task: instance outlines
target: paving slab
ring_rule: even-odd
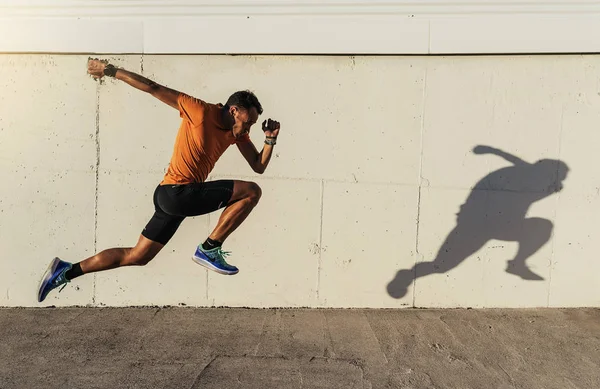
[[[129,308],[51,308],[0,308],[0,389],[23,388],[296,388],[408,388],[413,389],[472,388],[529,389],[600,388],[600,309],[442,309],[436,310],[398,309],[252,309],[165,307]]]

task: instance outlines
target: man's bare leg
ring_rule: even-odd
[[[239,273],[238,267],[226,263],[224,256],[228,254],[219,249],[223,243],[241,224],[251,212],[258,202],[262,193],[260,188],[256,183],[241,181],[234,181],[233,193],[227,206],[222,213],[216,227],[203,244],[198,247],[192,259],[200,265],[221,274],[231,275]]]
[[[211,240],[222,243],[230,236],[232,232],[236,230],[247,217],[258,203],[262,193],[260,187],[256,184],[252,182],[238,181],[234,181],[234,187],[232,197],[228,205],[222,213],[220,217],[217,225],[209,237]]]
[[[131,248],[110,248],[103,251],[78,263],[73,264],[63,261],[58,258],[54,258],[50,263],[39,284],[37,296],[39,302],[43,302],[49,292],[58,287],[67,283],[71,280],[84,274],[105,270],[112,269],[123,266],[144,265],[151,261],[162,248],[164,245],[150,240],[141,235],[135,247]]]
[[[149,240],[141,234],[135,247],[131,248],[112,248],[104,250],[80,262],[81,269],[84,274],[112,269],[123,266],[140,266],[145,265],[153,259],[165,245]]]

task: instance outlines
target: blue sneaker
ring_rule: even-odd
[[[221,274],[228,275],[233,275],[238,273],[239,271],[237,267],[230,265],[225,261],[225,257],[231,253],[222,250],[220,246],[210,250],[204,250],[201,245],[199,245],[192,259],[200,265]]]
[[[66,279],[65,274],[72,266],[70,263],[63,261],[58,258],[54,258],[49,265],[40,282],[38,292],[38,302],[42,302],[46,297],[50,291],[62,285],[64,286],[58,291],[60,292],[66,285],[70,281]]]

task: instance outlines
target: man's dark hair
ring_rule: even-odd
[[[255,106],[259,115],[263,113],[263,109],[257,97],[250,91],[246,90],[236,92],[230,96],[226,103],[229,107],[234,105],[248,110]]]

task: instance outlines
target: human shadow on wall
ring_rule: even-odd
[[[519,244],[518,252],[514,258],[508,261],[506,272],[527,280],[544,280],[541,276],[535,273],[527,267],[526,260],[549,241],[553,225],[551,221],[541,218],[527,218],[526,214],[532,204],[561,190],[569,169],[567,165],[559,160],[543,159],[531,164],[509,153],[488,146],[478,146],[473,149],[474,154],[492,154],[503,158],[513,165],[499,169],[489,174],[477,183],[457,214],[457,225],[448,235],[433,261],[417,263],[413,268],[398,271],[395,277],[387,286],[388,294],[396,299],[406,295],[408,288],[415,279],[432,274],[446,273],[479,250],[490,240],[515,241]]]

